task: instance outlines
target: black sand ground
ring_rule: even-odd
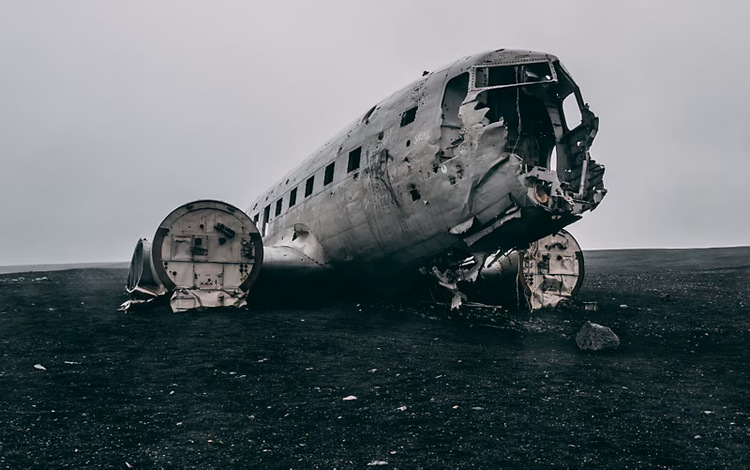
[[[119,269],[86,269],[0,277],[0,467],[219,468],[364,468],[378,460],[389,468],[524,468],[529,467],[650,468],[750,467],[750,351],[750,249],[717,250],[600,252],[587,254],[587,280],[578,300],[598,302],[599,311],[566,310],[495,318],[493,326],[448,317],[442,309],[424,304],[406,306],[338,305],[321,309],[173,314],[163,311],[128,315],[117,312],[127,271]],[[618,351],[586,354],[576,349],[573,337],[585,319],[611,326],[624,342]]]

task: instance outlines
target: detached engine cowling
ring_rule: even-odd
[[[172,292],[170,304],[174,312],[213,307],[240,307],[246,304],[246,295],[258,276],[263,260],[263,247],[260,233],[251,219],[241,210],[224,202],[209,200],[202,200],[189,203],[179,207],[169,214],[159,226],[151,244],[145,238],[138,241],[132,260],[126,289],[130,294],[154,298]]]

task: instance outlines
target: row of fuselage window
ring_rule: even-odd
[[[360,168],[361,154],[361,146],[349,152],[347,167],[347,174],[359,169]],[[325,167],[323,185],[324,187],[332,183],[334,178],[335,161]],[[306,179],[304,197],[307,198],[313,194],[315,177],[314,175]],[[261,230],[264,235],[267,223],[271,220],[271,211],[272,205],[267,205],[263,212],[263,226]],[[290,191],[288,201],[288,208],[295,206],[297,202],[298,188],[296,187]],[[282,212],[284,196],[276,201],[274,209],[274,217],[280,216]],[[260,219],[260,213],[256,213],[252,220],[257,224]]]

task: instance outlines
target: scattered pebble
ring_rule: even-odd
[[[357,400],[357,397],[352,395],[346,397],[345,398],[344,396],[343,401],[352,401]]]
[[[381,466],[388,465],[388,462],[386,461],[375,460],[367,464],[367,466]]]
[[[404,411],[408,408],[406,406],[402,406],[396,409],[400,411]]]
[[[35,369],[43,371],[46,371],[46,368],[40,364],[35,364],[34,367]]]

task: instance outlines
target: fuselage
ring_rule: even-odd
[[[426,75],[377,104],[316,151],[304,163],[260,196],[246,211],[259,227],[265,247],[297,247],[320,266],[389,266],[396,270],[422,266],[452,248],[483,252],[522,247],[577,220],[583,212],[595,208],[605,193],[602,180],[604,168],[590,159],[588,151],[599,123],[583,102],[578,88],[555,56],[540,52],[499,50],[461,58],[450,65]],[[572,94],[583,116],[582,123],[567,124],[562,102]]]

